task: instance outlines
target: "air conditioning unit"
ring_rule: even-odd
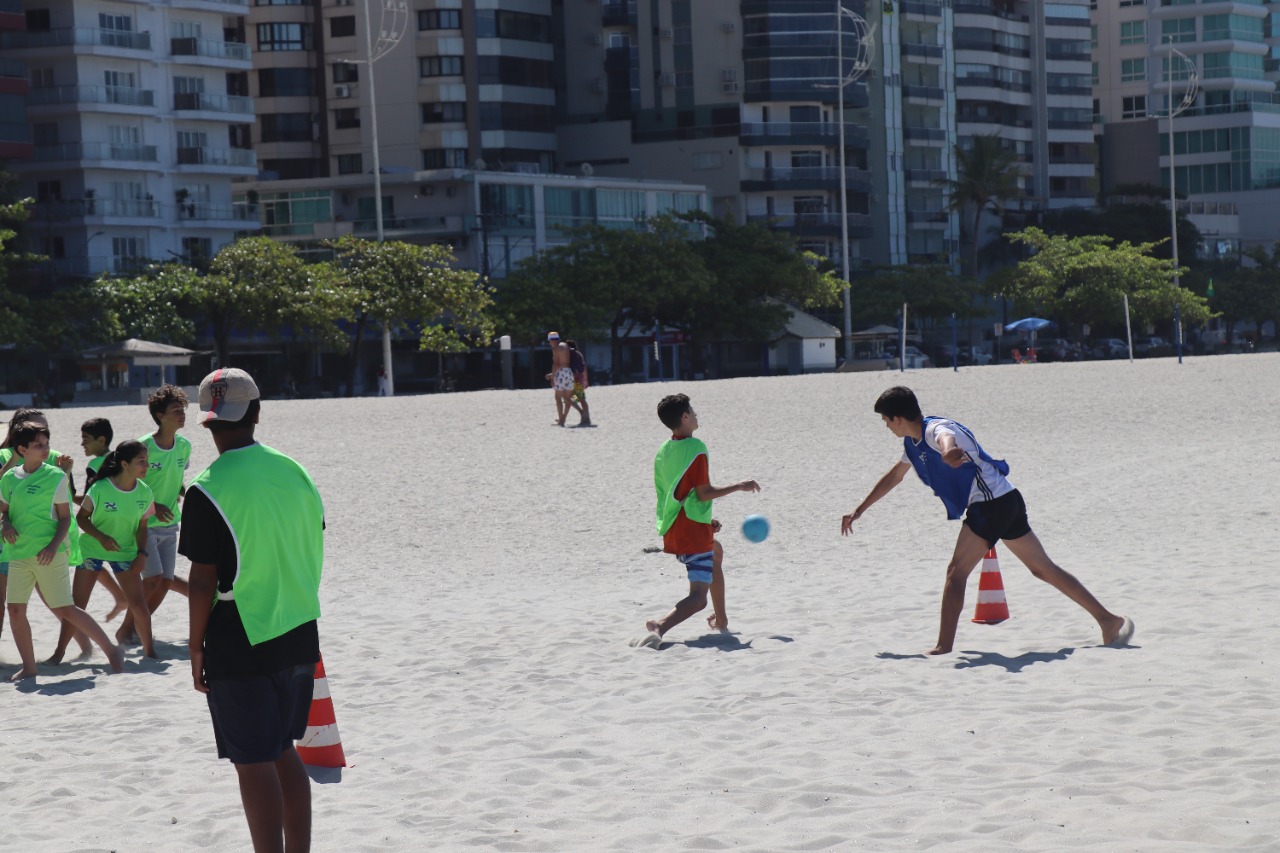
[[[736,21],[724,21],[721,28],[724,33],[729,34],[736,32]]]
[[[351,90],[349,85],[345,84],[339,84],[334,86],[334,98],[349,98],[351,95]]]
[[[737,93],[739,90],[739,84],[734,81],[727,81],[722,84],[722,89],[723,93],[728,94]]]
[[[661,72],[658,76],[659,85],[665,87],[671,87],[675,86],[676,80],[675,74],[671,72]]]
[[[597,77],[589,80],[588,87],[589,91],[596,93],[603,93],[605,90],[605,82],[603,78]]]
[[[669,40],[673,39],[674,33],[673,28],[668,27],[664,27],[659,30],[660,39]]]
[[[737,82],[737,68],[730,68],[726,69],[723,69],[721,76],[722,82],[728,83],[729,82]]]
[[[587,41],[589,45],[599,46],[603,44],[603,34],[599,32],[590,34],[587,38]]]

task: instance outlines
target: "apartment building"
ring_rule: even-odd
[[[746,221],[761,221],[795,234],[804,247],[840,260],[840,117],[837,113],[837,24],[834,4],[823,0],[745,0],[741,2],[560,0],[561,63],[557,78],[560,157],[566,166],[589,164],[598,174],[674,180],[708,186],[715,213]],[[860,112],[869,104],[865,79],[846,86],[844,124],[848,222],[852,264],[860,263],[861,241],[872,233],[869,206],[872,182],[867,157],[871,139]],[[856,32],[842,26],[846,73],[860,50]],[[864,15],[867,4],[854,0],[845,6]]]
[[[24,64],[9,57],[3,45],[12,33],[21,33],[25,26],[25,19],[20,0],[0,0],[0,118],[0,164],[16,159],[28,158],[32,150],[30,132],[26,119],[26,96],[28,89],[27,71]]]
[[[30,223],[36,250],[50,257],[49,275],[92,276],[104,271],[127,272],[149,258],[207,259],[245,224],[231,202],[231,181],[257,173],[248,133],[254,110],[246,88],[251,56],[242,29],[247,0],[173,0],[135,3],[77,2],[70,0],[24,0],[25,32],[4,33],[5,55],[26,65],[31,83],[26,105],[35,149],[31,161],[12,166],[23,192],[37,199]]]

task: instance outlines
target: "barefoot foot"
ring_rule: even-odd
[[[107,653],[109,664],[114,673],[122,673],[124,670],[124,653],[120,646],[112,646],[110,651]]]
[[[6,680],[11,683],[15,683],[29,678],[33,678],[38,674],[35,670],[22,669],[12,675]]]
[[[1109,646],[1125,646],[1131,640],[1135,630],[1135,626],[1131,618],[1116,616],[1114,622],[1109,622],[1103,629],[1103,644]]]
[[[723,633],[728,633],[728,623],[727,619],[721,619],[718,615],[713,613],[707,617],[707,622],[708,626]]]
[[[647,632],[661,635],[660,624],[657,620],[648,620],[645,624],[645,628]]]
[[[43,662],[48,665],[56,665],[61,663],[64,657],[65,650],[54,650],[56,651]]]
[[[931,655],[937,655],[948,654],[953,650],[950,648],[945,648],[938,646],[929,650],[924,654]]]
[[[118,600],[105,618],[105,621],[109,622],[113,620],[127,609],[127,603],[122,600]]]

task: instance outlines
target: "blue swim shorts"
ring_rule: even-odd
[[[132,566],[132,561],[124,561],[106,560],[94,558],[86,558],[83,564],[77,568],[87,571],[102,571],[109,567],[116,575],[130,570]]]
[[[690,582],[710,584],[713,578],[713,551],[708,551],[704,553],[677,555],[677,559],[686,566],[688,578]]]

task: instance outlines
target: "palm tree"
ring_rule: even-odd
[[[973,136],[972,147],[966,150],[957,144],[954,149],[957,165],[957,178],[940,181],[948,196],[948,206],[952,211],[962,214],[972,207],[973,212],[972,227],[970,232],[972,243],[969,273],[976,277],[978,272],[978,258],[981,239],[981,223],[984,212],[989,208],[998,213],[1013,199],[1021,195],[1018,181],[1020,176],[1015,154],[1004,147],[998,134]]]

